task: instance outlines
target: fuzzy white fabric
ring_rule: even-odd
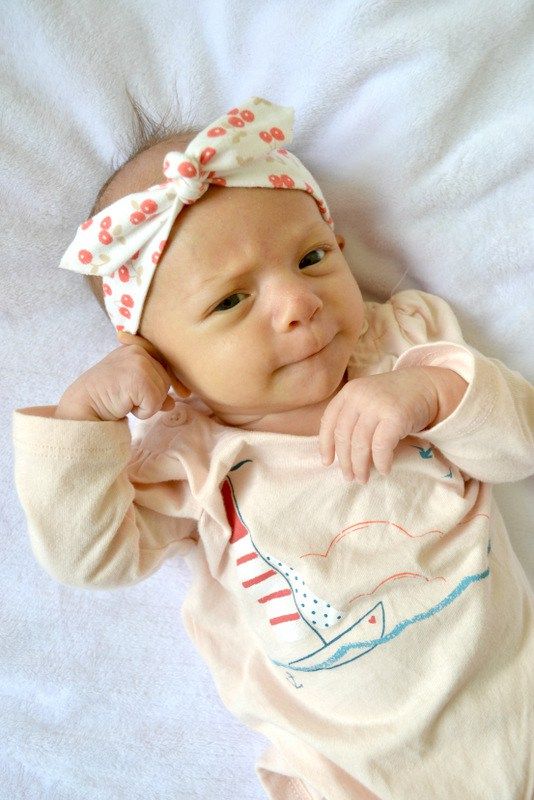
[[[13,487],[10,419],[12,408],[56,403],[67,385],[116,346],[113,329],[80,276],[56,269],[60,258],[118,156],[119,133],[128,130],[132,117],[124,86],[157,113],[171,108],[175,85],[184,124],[201,125],[253,94],[296,108],[294,149],[323,188],[339,233],[347,237],[346,255],[367,299],[385,300],[395,291],[412,287],[443,296],[455,309],[468,342],[533,380],[534,238],[534,161],[533,157],[534,9],[530,0],[404,0],[271,0],[260,4],[239,0],[145,0],[13,1],[4,4],[0,31],[3,69],[0,74],[2,230],[0,313],[3,424],[2,428],[3,536],[0,671],[0,785],[9,800],[172,800],[202,798],[258,800],[264,796],[253,768],[266,740],[239,725],[222,706],[204,664],[187,639],[180,618],[180,605],[190,579],[184,564],[173,560],[144,584],[113,592],[84,592],[55,584],[33,560],[26,535],[25,521]],[[534,584],[532,479],[494,489],[515,548]]]

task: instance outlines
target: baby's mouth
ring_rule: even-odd
[[[303,361],[310,360],[324,351],[330,344],[333,340],[334,336],[321,347],[319,349],[315,348],[306,355],[296,359],[289,363],[298,363]]]
[[[300,360],[306,360],[315,356],[316,355],[317,355],[325,349],[327,345],[325,345],[325,346],[309,354],[309,355],[302,359]]]

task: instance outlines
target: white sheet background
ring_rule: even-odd
[[[0,796],[12,800],[173,800],[191,798],[258,800],[264,796],[253,767],[266,741],[231,718],[216,694],[208,672],[184,633],[178,610],[190,579],[186,567],[176,559],[140,586],[113,592],[83,592],[56,584],[34,561],[26,538],[24,518],[12,485],[11,411],[16,407],[56,403],[67,385],[116,346],[113,330],[79,276],[57,269],[59,258],[87,213],[116,153],[118,133],[129,127],[131,115],[124,84],[155,112],[166,112],[176,84],[186,123],[204,124],[255,93],[296,109],[294,149],[317,178],[329,202],[338,231],[347,237],[346,255],[367,298],[386,300],[392,291],[414,287],[443,296],[454,307],[470,344],[533,380],[534,238],[533,221],[534,9],[530,0],[360,0],[219,1],[4,0],[1,6],[1,230],[2,510],[0,705]],[[532,479],[495,488],[516,551],[534,583]]]

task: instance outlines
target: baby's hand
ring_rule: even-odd
[[[175,377],[166,370],[166,365],[151,343],[141,337],[122,333],[119,338],[124,343],[80,376],[63,394],[55,412],[56,418],[95,421],[119,420],[131,413],[141,419],[147,419],[161,410],[171,410],[174,406],[174,399],[167,394],[171,385],[183,396],[183,389]]]
[[[395,371],[357,378],[349,381],[345,385],[330,402],[322,416],[319,435],[319,445],[325,466],[331,464],[336,453],[345,478],[349,481],[355,479],[362,484],[368,481],[372,459],[377,470],[384,476],[390,472],[394,449],[402,438],[425,429],[438,413],[439,401],[437,388],[426,367],[407,367]]]

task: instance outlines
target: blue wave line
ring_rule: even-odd
[[[481,573],[476,574],[463,578],[455,589],[439,603],[427,611],[416,615],[396,625],[390,633],[377,640],[354,644],[355,647],[367,647],[373,644],[382,644],[390,640],[398,635],[409,625],[427,618],[437,613],[442,610],[461,594],[470,584],[484,579],[489,576],[490,571],[489,568]]]
[[[332,665],[352,649],[374,648],[391,640],[400,634],[407,626],[426,619],[442,610],[461,594],[470,584],[487,578],[490,573],[489,567],[484,572],[464,577],[454,590],[436,605],[425,612],[420,613],[399,623],[387,634],[378,639],[342,645],[334,654],[330,656],[323,662],[312,667],[299,667],[294,664],[288,664],[270,659],[277,665],[300,671],[314,671],[326,668]]]

